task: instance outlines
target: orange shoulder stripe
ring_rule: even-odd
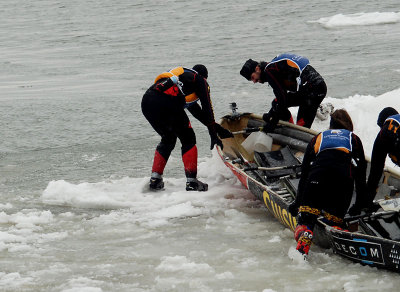
[[[314,150],[316,154],[318,154],[320,147],[322,139],[322,134],[320,133],[317,138],[314,146]]]
[[[183,67],[176,67],[168,72],[164,72],[158,75],[155,80],[154,83],[155,83],[159,80],[165,78],[169,78],[173,76],[173,75],[178,76],[184,73],[184,71]]]

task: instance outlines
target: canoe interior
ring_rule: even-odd
[[[255,168],[260,167],[276,166],[274,157],[278,154],[286,158],[281,160],[283,165],[289,161],[292,165],[296,159],[300,165],[308,142],[318,133],[312,130],[282,122],[278,126],[274,132],[269,134],[272,138],[272,146],[270,151],[260,156],[256,151],[254,155],[250,153],[241,145],[250,134],[235,134],[233,138],[223,139],[223,151],[218,147],[218,152],[224,162],[247,188],[251,191],[282,224],[293,230],[296,225],[296,218],[292,217],[287,210],[288,206],[295,198],[300,174],[299,169],[279,170],[260,170]],[[344,257],[359,263],[400,272],[400,218],[398,213],[390,213],[380,212],[385,214],[374,217],[364,217],[353,221],[348,230],[339,230],[326,224],[319,220],[314,231],[314,243],[324,248],[332,248],[334,252]],[[393,169],[386,168],[379,187],[376,199],[387,199],[400,197],[400,173]],[[235,132],[248,128],[261,127],[263,123],[261,117],[248,113],[249,114],[231,115],[226,116],[219,122],[223,127]],[[281,170],[281,175],[276,174]]]

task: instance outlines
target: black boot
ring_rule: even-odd
[[[150,178],[150,181],[149,186],[150,190],[155,191],[156,191],[164,189],[164,183],[162,178]]]
[[[207,191],[208,189],[208,184],[202,182],[196,179],[196,180],[186,182],[186,190],[189,191]]]

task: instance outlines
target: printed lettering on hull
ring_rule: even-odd
[[[262,196],[263,194],[263,200],[265,205],[272,214],[286,226],[290,228],[290,229],[294,231],[296,227],[297,223],[295,218],[282,206],[281,206],[276,202],[274,200],[269,194],[266,190],[264,190]]]
[[[384,260],[383,255],[382,248],[381,244],[370,242],[364,239],[352,238],[354,239],[345,239],[333,236],[333,243],[334,251],[337,253],[353,259],[357,259],[364,263],[369,264],[384,264]]]

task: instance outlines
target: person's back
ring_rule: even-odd
[[[313,206],[339,218],[343,218],[350,204],[352,196],[354,181],[353,174],[356,172],[352,164],[353,157],[358,156],[352,151],[358,151],[362,155],[357,144],[361,144],[358,137],[351,132],[345,129],[334,129],[325,131],[321,133],[315,138],[315,142],[311,144],[314,152],[312,155],[313,159],[310,165],[308,175],[306,171],[307,178],[304,192],[314,193],[316,195],[304,195],[304,199],[303,204]],[[310,185],[314,183],[319,183],[318,191],[314,192],[316,186]],[[317,192],[325,192],[326,195],[321,195]]]
[[[311,244],[309,237],[312,232],[318,216],[323,216],[328,224],[338,226],[343,226],[343,218],[350,204],[353,194],[354,182],[356,182],[357,200],[365,191],[365,179],[366,163],[363,149],[361,141],[358,136],[352,133],[353,125],[350,117],[345,110],[337,110],[331,116],[330,129],[323,132],[314,137],[307,147],[302,164],[302,172],[296,199],[289,207],[290,212],[294,217],[299,211],[298,220],[298,225],[295,231],[295,239],[298,243],[297,248],[302,254],[307,254]]]
[[[310,170],[320,171],[327,168],[333,172],[335,171],[341,175],[351,177],[351,173],[350,169],[351,165],[352,137],[353,133],[345,129],[336,129],[332,130],[328,130],[321,133],[316,137],[314,145],[314,151],[316,156]]]
[[[269,62],[257,62],[251,59],[247,60],[240,71],[240,74],[248,80],[257,83],[263,83],[267,82],[272,88],[275,98],[272,103],[269,112],[263,115],[263,120],[267,123],[263,128],[265,132],[272,131],[275,127],[279,119],[293,123],[293,118],[288,108],[298,106],[297,123],[298,125],[310,128],[312,124],[319,106],[326,95],[327,89],[325,82],[321,75],[309,64],[309,60],[305,57],[289,53],[285,53],[277,56]]]

